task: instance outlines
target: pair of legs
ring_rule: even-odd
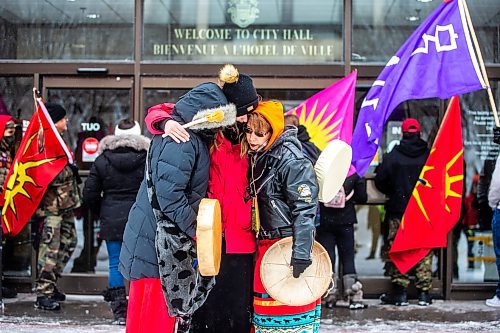
[[[268,294],[263,285],[260,274],[260,268],[264,254],[278,239],[259,241],[257,256],[254,273],[254,311],[253,320],[255,333],[276,332],[288,332],[317,333],[319,332],[321,313],[321,300],[319,299],[309,304],[301,306],[288,306],[276,301]]]
[[[433,253],[431,250],[423,259],[418,262],[416,266],[412,269],[415,273],[416,278],[415,283],[417,290],[422,291],[430,291],[432,284],[432,259]],[[410,282],[408,274],[401,274],[395,265],[389,260],[386,266],[392,283],[406,289]],[[388,244],[388,248],[391,248],[397,233],[401,220],[399,219],[393,218],[388,220],[389,224]]]
[[[392,304],[400,306],[409,304],[407,294],[407,288],[410,282],[409,274],[402,274],[389,258],[385,264],[386,275],[390,276],[394,291],[388,294],[383,294],[380,299],[383,304]],[[415,283],[418,293],[418,304],[422,306],[426,306],[432,303],[432,300],[429,293],[432,286],[432,259],[433,253],[431,250],[424,258],[420,260],[413,269],[416,278]],[[387,243],[385,248],[388,253],[395,239],[401,220],[397,218],[390,218],[385,220],[388,225],[388,232]]]
[[[106,240],[106,244],[108,253],[109,275],[108,276],[108,289],[103,294],[105,301],[109,302],[115,319],[114,324],[125,325],[128,305],[123,277],[118,269],[119,259],[122,243],[121,241]]]
[[[494,214],[492,222],[492,230],[493,236],[494,248],[496,259],[497,270],[500,277],[500,209],[496,208],[494,211]],[[500,300],[500,280],[499,280],[496,291],[496,295]]]
[[[219,275],[216,276],[216,283],[204,304],[194,313],[192,323],[192,333],[202,332],[206,333],[213,332],[250,332],[251,328],[251,322],[253,294],[253,268],[254,254],[231,254],[225,253],[225,246],[223,245]]]
[[[216,283],[210,292],[204,304],[194,313],[191,324],[193,333],[200,332],[242,332],[247,333],[251,331],[252,302],[253,298],[253,268],[254,254],[227,254],[223,248],[220,270],[216,278]],[[127,316],[127,333],[159,332],[170,333],[174,330],[176,318],[168,315],[167,307],[163,293],[160,279],[149,278],[132,281],[130,285],[129,305]]]
[[[47,216],[44,221],[41,239],[39,247],[37,269],[38,267],[38,277],[36,283],[36,290],[37,296],[44,296],[49,297],[53,296],[56,290],[56,282],[70,258],[76,246],[77,238],[74,221],[74,216],[72,211],[59,215],[55,215]]]
[[[108,280],[108,284],[109,288],[125,287],[123,275],[119,272],[118,268],[119,264],[119,259],[122,243],[122,241],[112,241],[106,240],[106,244],[108,255],[109,273]]]
[[[355,253],[354,224],[331,224],[329,225],[320,225],[317,230],[317,239],[326,249],[332,261],[332,266],[335,271],[335,247],[337,247],[340,262],[342,263],[342,281],[344,298],[348,301],[350,309],[362,309],[366,307],[362,301],[363,295],[361,282],[357,279],[354,259]],[[338,299],[342,298],[335,287],[324,300],[325,305],[332,308],[336,304]]]
[[[344,275],[351,274],[356,274],[354,259],[355,244],[354,241],[354,228],[353,224],[339,224],[337,225],[329,225],[325,226],[321,225],[317,228],[317,236],[316,238],[319,243],[325,247],[332,261],[332,266],[335,270],[336,257],[335,256],[335,246],[338,249],[339,259],[342,264],[343,272]]]

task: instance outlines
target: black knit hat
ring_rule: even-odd
[[[46,103],[45,105],[48,112],[53,122],[56,123],[60,120],[64,118],[66,115],[66,111],[60,104],[52,103]]]
[[[236,105],[238,117],[253,111],[257,108],[259,99],[251,77],[245,74],[239,74],[234,65],[225,65],[221,70],[219,74],[219,79],[224,83],[222,89],[228,100],[230,102]]]

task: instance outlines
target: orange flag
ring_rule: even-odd
[[[66,145],[57,131],[41,99],[37,98],[35,103],[37,108],[34,113],[14,159],[4,184],[0,200],[3,206],[2,213],[2,224],[3,232],[13,236],[20,232],[30,219],[37,208],[49,184],[62,170],[68,163],[72,163],[72,157]]]
[[[421,260],[433,248],[446,247],[446,236],[459,219],[461,209],[463,186],[463,151],[460,106],[458,97],[454,96],[451,100],[426,163],[422,170],[405,211],[399,228],[389,254],[392,261],[403,274],[409,270]]]

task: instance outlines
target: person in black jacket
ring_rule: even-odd
[[[90,207],[98,207],[100,218],[100,238],[105,240],[107,246],[109,266],[108,289],[104,293],[105,300],[109,302],[117,324],[125,325],[127,307],[127,303],[123,276],[118,270],[119,257],[122,244],[123,235],[129,212],[135,200],[141,182],[144,176],[144,170],[149,143],[149,139],[141,135],[140,127],[138,123],[128,119],[124,119],[115,127],[115,135],[106,136],[100,141],[98,150],[99,154],[94,163],[84,187],[83,196],[85,203]]]
[[[361,309],[366,307],[362,300],[362,285],[357,278],[354,258],[355,254],[354,225],[357,221],[355,207],[355,203],[364,203],[367,199],[366,188],[364,179],[360,178],[358,174],[354,173],[345,179],[343,187],[332,201],[328,203],[320,203],[320,225],[317,229],[317,240],[324,246],[328,253],[332,262],[332,267],[335,267],[335,247],[337,247],[339,259],[342,263],[342,276],[344,295],[348,301],[350,309]],[[330,307],[335,306],[338,297],[337,292],[334,288],[325,299],[325,306]]]
[[[429,154],[428,143],[420,138],[420,124],[414,118],[407,118],[402,125],[403,139],[390,153],[384,155],[382,162],[377,168],[374,181],[377,189],[386,195],[388,199],[385,205],[386,214],[384,223],[388,225],[388,235],[383,247],[383,258],[387,260],[386,265],[386,273],[391,276],[394,292],[381,295],[382,304],[408,305],[407,288],[410,281],[407,274],[401,274],[394,264],[389,259],[388,254],[394,240],[407,205],[420,174],[422,168],[425,164]],[[416,285],[418,292],[418,304],[424,306],[431,304],[429,292],[432,282],[432,251],[415,266],[416,274]]]
[[[262,259],[267,249],[282,238],[291,236],[293,241],[291,263],[293,278],[298,278],[312,262],[311,255],[315,232],[314,222],[318,200],[318,185],[312,164],[302,153],[300,144],[296,136],[296,127],[284,127],[283,105],[276,101],[260,102],[256,110],[248,115],[248,122],[245,128],[246,135],[243,145],[250,155],[250,197],[253,201],[254,215],[253,225],[257,232],[259,240],[254,278],[254,324],[256,333],[270,330],[277,331],[290,329],[311,332],[315,323],[319,323],[319,313],[321,304],[319,300],[303,306],[286,306],[281,304],[277,306],[275,300],[267,293],[262,284],[260,270]]]
[[[285,126],[295,126],[297,129],[297,137],[301,143],[303,155],[308,158],[314,166],[317,161],[322,151],[312,142],[306,127],[300,124],[297,115],[290,114],[285,116]]]

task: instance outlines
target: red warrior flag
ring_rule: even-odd
[[[409,270],[415,265],[433,248],[446,247],[446,236],[459,219],[461,208],[461,201],[463,189],[463,152],[460,107],[458,97],[454,96],[451,100],[426,163],[421,172],[405,211],[398,231],[389,254],[392,261],[403,274]]]
[[[3,232],[13,236],[20,232],[30,219],[37,208],[49,184],[62,170],[68,162],[72,164],[72,157],[67,147],[55,127],[41,99],[36,99],[37,108],[31,119],[4,184],[0,200],[3,206],[2,213],[2,224]]]

